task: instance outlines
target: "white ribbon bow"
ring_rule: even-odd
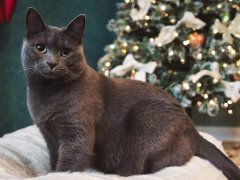
[[[155,44],[159,44],[164,45],[171,43],[177,36],[176,37],[177,32],[176,29],[182,24],[183,24],[188,28],[196,29],[200,29],[205,26],[205,23],[201,20],[195,17],[193,13],[188,11],[186,11],[182,19],[178,21],[176,25],[172,25],[166,26],[162,28],[160,33],[159,33],[158,37],[155,38]]]
[[[130,15],[133,21],[135,21],[143,19],[148,12],[148,11],[150,8],[151,4],[151,0],[138,0],[137,3],[140,8],[139,10],[135,9],[135,8],[131,10]]]
[[[223,42],[228,42],[226,43],[232,44],[233,42],[232,33],[236,38],[240,38],[240,25],[239,27],[240,21],[240,14],[237,14],[235,18],[233,20],[228,27],[223,24],[218,20],[220,19],[216,19],[215,22],[212,27],[214,33],[215,32],[222,33]]]
[[[209,70],[202,70],[197,73],[193,75],[189,76],[189,80],[190,80],[194,83],[195,83],[204,76],[209,76],[218,80],[224,85],[225,89],[223,90],[226,96],[226,97],[230,98],[233,102],[237,102],[240,98],[240,81],[229,82],[227,81],[221,80],[221,77],[219,71],[219,64],[216,62],[212,62],[210,66],[211,71]]]
[[[117,66],[110,71],[110,74],[116,76],[123,76],[128,72],[133,69],[136,69],[137,71],[133,79],[142,81],[146,82],[146,73],[153,73],[157,65],[157,63],[152,61],[145,64],[143,63],[141,63],[135,60],[134,56],[132,54],[128,54],[125,58],[122,65]]]

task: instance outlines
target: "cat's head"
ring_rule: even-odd
[[[80,77],[85,70],[86,64],[83,52],[82,43],[82,39],[85,26],[85,15],[79,15],[74,19],[65,27],[61,28],[49,26],[46,24],[36,10],[32,8],[28,8],[26,15],[26,27],[27,35],[23,42],[22,53],[22,62],[25,73],[29,76],[39,76],[43,78],[53,80],[58,79],[73,80]]]

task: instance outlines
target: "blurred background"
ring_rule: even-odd
[[[84,39],[85,53],[89,64],[95,69],[101,71],[107,75],[116,73],[113,69],[122,65],[127,56],[144,64],[155,61],[156,66],[141,79],[137,75],[141,74],[137,68],[131,67],[126,74],[117,75],[122,77],[146,81],[163,87],[175,96],[187,109],[189,114],[199,129],[207,131],[221,139],[236,140],[240,139],[240,107],[237,101],[233,103],[231,96],[226,97],[223,92],[219,93],[222,87],[220,81],[225,80],[239,82],[240,54],[239,37],[235,36],[240,31],[233,27],[231,32],[232,42],[223,42],[224,31],[217,25],[213,26],[219,31],[212,32],[212,27],[218,18],[224,27],[233,26],[239,22],[239,0],[221,0],[217,3],[210,1],[186,0],[102,0],[98,2],[91,0],[53,0],[49,1],[31,0],[0,0],[0,120],[0,136],[32,124],[26,105],[26,82],[22,71],[20,55],[22,41],[25,35],[25,12],[28,7],[34,7],[40,13],[47,24],[58,26],[65,26],[76,16],[80,14],[86,14],[87,18]],[[212,84],[211,77],[199,78],[197,83],[186,81],[186,77],[202,70],[202,64],[217,61],[224,79],[220,79]],[[181,20],[188,10],[194,14],[188,14],[189,22]],[[235,65],[233,69],[224,69],[227,63]],[[174,27],[177,32],[169,30],[180,21],[179,27]],[[161,30],[170,26],[166,34],[161,34]],[[234,69],[235,75],[227,74]],[[207,70],[212,71],[211,67],[205,66]],[[226,63],[222,58],[228,59]],[[220,57],[220,53],[226,53]]]

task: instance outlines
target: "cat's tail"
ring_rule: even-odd
[[[219,169],[221,170],[226,177],[230,180],[240,180],[240,169],[226,156],[217,148],[216,147],[201,136],[198,134],[196,134],[198,142],[197,144],[199,144],[194,148],[195,150],[196,156],[198,156],[208,160]]]

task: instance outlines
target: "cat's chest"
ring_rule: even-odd
[[[29,89],[28,88],[27,95],[27,102],[28,108],[32,117],[36,124],[37,123],[41,123],[54,118],[54,115],[59,114],[63,115],[68,114],[71,110],[72,112],[73,107],[77,107],[77,103],[79,104],[77,95],[72,94],[71,91],[61,92],[62,91],[57,91],[53,93],[45,92],[41,92]]]

